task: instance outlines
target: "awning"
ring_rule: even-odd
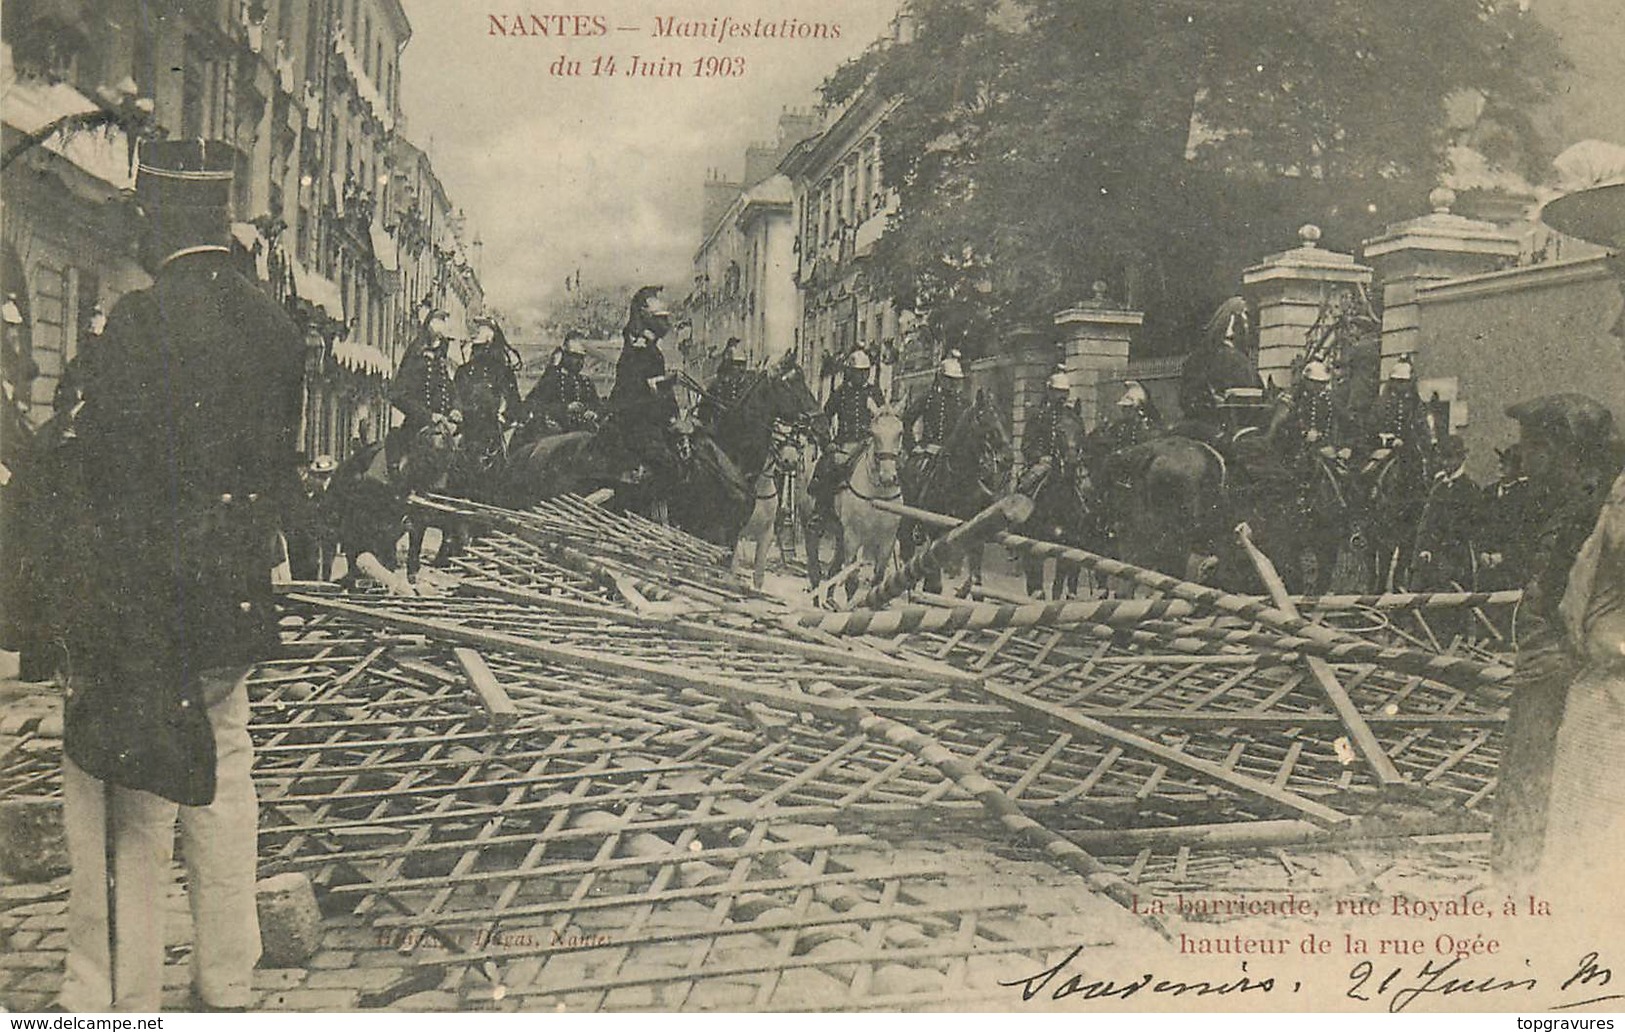
[[[325,312],[338,322],[345,322],[344,306],[338,287],[330,280],[305,268],[299,261],[290,258],[289,265],[292,272],[294,291],[297,296]]]
[[[65,83],[47,83],[41,80],[17,78],[10,61],[8,47],[0,64],[0,120],[24,134],[34,133],[65,117],[99,110],[98,106],[77,89]],[[134,188],[134,172],[124,132],[112,125],[65,134],[55,133],[42,144],[44,148],[62,157],[84,172],[117,190],[129,190]]]
[[[352,338],[346,338],[333,344],[333,357],[338,364],[345,368],[358,373],[378,375],[386,378],[390,376],[392,371],[391,365],[386,355],[374,345],[357,341]]]
[[[370,226],[371,241],[375,258],[383,269],[391,272],[398,271],[399,267],[397,244],[393,237],[375,221]]]

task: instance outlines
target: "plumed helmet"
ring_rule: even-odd
[[[1132,407],[1146,404],[1148,400],[1148,395],[1144,387],[1136,381],[1126,381],[1125,386],[1125,391],[1116,404],[1121,407]]]
[[[942,359],[939,365],[939,371],[944,377],[957,380],[963,379],[965,375],[958,351],[952,351]]]
[[[1058,369],[1052,373],[1047,382],[1049,388],[1057,390],[1070,391],[1071,387],[1070,379],[1064,369]]]
[[[872,364],[868,353],[862,349],[857,349],[852,352],[847,361],[848,368],[861,371],[866,371],[872,368]]]
[[[328,476],[334,473],[337,467],[336,460],[330,455],[320,455],[312,462],[310,468],[311,473],[318,476]]]
[[[563,355],[585,356],[587,351],[578,335],[568,335],[564,341],[562,348]]]
[[[1332,378],[1330,370],[1323,361],[1315,360],[1307,363],[1303,369],[1303,376],[1306,381],[1317,383],[1329,383]]]
[[[21,311],[14,294],[8,294],[3,304],[0,308],[0,317],[6,325],[20,325],[24,321]]]
[[[1414,377],[1414,370],[1410,362],[1405,359],[1400,359],[1391,367],[1387,379],[1399,381],[1411,381]]]

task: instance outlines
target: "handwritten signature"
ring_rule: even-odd
[[[1302,983],[1248,974],[1245,961],[1238,976],[1215,979],[1203,978],[1189,980],[1163,977],[1151,972],[1127,979],[1105,978],[1068,970],[1084,950],[1080,945],[1057,963],[1027,976],[998,983],[1004,987],[1020,988],[1024,1003],[1043,995],[1054,1002],[1075,997],[1082,1001],[1126,1000],[1140,994],[1201,997],[1262,995],[1301,992]],[[1368,960],[1359,961],[1347,974],[1346,998],[1364,1003],[1385,1002],[1388,1012],[1399,1013],[1424,997],[1500,994],[1534,994],[1542,988],[1542,980],[1533,974],[1518,977],[1471,971],[1460,957],[1443,962],[1425,961],[1417,968],[1395,967],[1382,973]],[[1558,1011],[1625,998],[1625,993],[1602,993],[1614,976],[1595,950],[1582,956],[1569,975],[1554,983],[1560,999],[1544,1006]]]

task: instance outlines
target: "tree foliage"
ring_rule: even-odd
[[[1171,333],[1233,287],[1240,265],[1293,243],[1292,228],[1306,220],[1322,223],[1328,244],[1351,246],[1384,223],[1417,212],[1439,174],[1450,131],[1446,100],[1475,90],[1517,154],[1532,162],[1542,157],[1527,115],[1563,64],[1552,35],[1512,4],[1481,0],[910,0],[911,37],[878,45],[838,71],[823,85],[826,102],[844,104],[866,90],[897,101],[881,135],[883,177],[901,203],[875,253],[871,274],[896,302],[924,313],[942,338],[974,348],[998,327],[1046,319],[1058,308],[1088,296],[1091,281],[1105,278],[1119,298],[1125,290]]]

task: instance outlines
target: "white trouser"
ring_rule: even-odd
[[[192,987],[205,1004],[216,1007],[241,1007],[249,1005],[253,970],[261,952],[255,893],[257,850],[257,799],[251,777],[253,750],[247,727],[249,712],[245,669],[223,668],[203,674],[203,689],[217,750],[217,787],[214,802],[204,807],[185,807],[148,792],[114,788],[118,1000],[110,1001],[104,836],[104,784],[64,758],[65,819],[71,866],[66,976],[60,1002],[68,1011],[158,1011],[163,985],[165,896],[170,886],[175,824],[179,815],[193,924]]]

